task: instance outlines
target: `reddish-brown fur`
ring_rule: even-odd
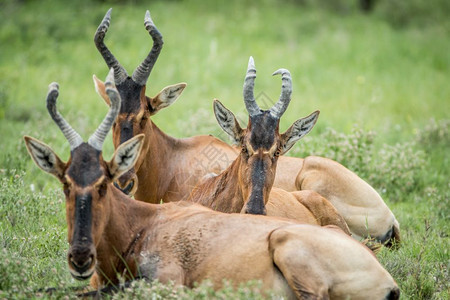
[[[217,289],[222,286],[224,278],[230,280],[235,284],[257,279],[262,281],[263,288],[283,294],[290,299],[311,296],[321,298],[346,299],[350,296],[354,299],[382,299],[393,293],[398,295],[398,287],[392,278],[366,248],[333,228],[321,228],[317,226],[299,225],[292,221],[260,216],[236,214],[223,214],[190,202],[176,202],[159,205],[132,200],[114,187],[111,183],[123,170],[115,174],[115,156],[109,164],[101,160],[100,166],[103,174],[96,183],[82,188],[76,184],[78,178],[70,178],[66,171],[72,162],[64,163],[45,145],[34,139],[26,137],[27,146],[34,159],[42,168],[42,160],[36,158],[35,146],[48,153],[58,162],[52,170],[46,170],[56,176],[65,184],[67,207],[68,236],[71,247],[69,254],[69,270],[76,279],[86,279],[90,277],[93,289],[119,284],[121,275],[128,281],[139,276],[151,280],[157,279],[162,283],[172,282],[190,287],[208,278]],[[73,240],[74,232],[84,223],[77,223],[75,216],[79,195],[92,195],[92,217],[89,221],[92,241]],[[81,274],[76,268],[88,264],[87,270]],[[78,246],[77,257],[70,252]],[[114,156],[121,155],[122,145]],[[142,140],[142,135],[130,141]]]
[[[219,174],[229,166],[239,153],[237,149],[212,136],[203,135],[180,139],[168,136],[148,117],[142,125],[138,115],[131,114],[125,118],[132,122],[135,135],[143,133],[146,137],[142,153],[133,173],[125,179],[125,183],[121,186],[126,186],[132,177],[136,180],[136,187],[135,198],[150,203],[156,203],[176,201],[186,199],[193,189],[205,175],[212,173]],[[358,238],[370,236],[375,237],[382,236],[393,227],[396,231],[395,241],[400,242],[399,227],[394,216],[377,192],[368,184],[352,172],[337,162],[322,157],[310,156],[304,159],[300,158],[281,156],[278,162],[278,167],[273,186],[288,191],[313,190],[330,201],[347,222],[352,233]],[[120,123],[124,116],[120,115],[113,130],[113,140],[116,148],[120,143]],[[216,153],[213,160],[207,153]],[[141,108],[141,113],[146,109]]]
[[[127,94],[129,98],[122,98],[124,108],[129,108],[120,114],[113,131],[113,138],[115,147],[125,140],[121,136],[121,128],[126,120],[132,124],[132,137],[143,133],[146,137],[142,154],[135,168],[122,176],[116,183],[121,189],[126,190],[137,199],[151,203],[169,202],[186,199],[194,187],[206,174],[213,173],[218,174],[227,168],[240,151],[211,136],[197,136],[183,139],[179,139],[168,136],[153,123],[151,116],[174,102],[185,87],[184,83],[166,87],[159,94],[152,98],[145,95],[145,83],[136,84],[142,88],[132,96],[129,87],[124,84],[117,87],[121,94]],[[354,173],[338,163],[323,157],[309,156],[304,159],[284,156],[279,159],[277,171],[273,186],[289,191],[313,190],[330,201],[345,219],[355,237],[364,237],[368,236],[400,242],[399,225],[393,214],[376,191],[368,184]],[[109,18],[108,12],[96,33],[96,44],[99,49],[107,49],[103,41],[107,29],[105,19]],[[109,106],[109,100],[104,90],[104,83],[95,78],[97,90]],[[160,35],[152,36],[157,49],[161,50],[162,38],[152,22],[153,30]],[[111,57],[102,54],[109,67],[111,67]],[[126,73],[117,61],[118,72]],[[129,113],[130,108],[135,106],[139,109]],[[390,231],[395,233],[391,236],[386,236]],[[129,76],[127,80],[132,80]]]
[[[106,132],[110,129],[114,113],[110,113],[87,143],[61,118],[55,107],[58,85],[52,85],[47,100],[49,111],[71,145],[70,159],[67,163],[63,162],[50,147],[32,137],[24,137],[29,154],[40,168],[56,177],[63,183],[66,202],[69,245],[68,262],[71,275],[80,280],[91,278],[91,284],[95,288],[107,285],[118,285],[121,276],[130,281],[138,276],[151,280],[157,279],[164,283],[170,281],[190,287],[206,279],[211,280],[215,288],[220,288],[225,278],[237,284],[253,279],[261,280],[264,288],[283,294],[290,299],[307,297],[345,299],[383,299],[392,294],[398,295],[399,290],[394,280],[365,247],[336,230],[306,225],[299,225],[292,221],[266,217],[237,214],[223,214],[193,203],[181,202],[158,205],[133,200],[114,187],[112,182],[135,165],[145,136],[139,135],[120,145],[109,162],[103,161],[101,149]],[[108,94],[114,101],[115,109],[120,98],[114,86],[109,82]],[[108,77],[112,81],[112,71]]]
[[[299,139],[312,129],[319,115],[318,110],[305,118],[300,119],[290,129],[295,128],[299,130],[289,130],[283,134],[279,134],[279,121],[281,116],[274,117],[270,111],[260,111],[255,115],[250,115],[247,128],[242,129],[233,113],[223,106],[219,101],[214,100],[214,111],[218,122],[225,132],[229,133],[241,148],[241,153],[231,165],[219,175],[205,180],[193,189],[189,199],[193,201],[222,212],[231,213],[240,212],[290,218],[305,223],[324,226],[329,225],[336,225],[350,236],[350,232],[346,223],[342,217],[330,203],[316,192],[307,190],[292,192],[287,192],[278,188],[272,188],[276,172],[279,156],[283,154],[286,148],[290,148],[287,142],[295,138]]]

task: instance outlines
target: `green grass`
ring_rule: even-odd
[[[65,211],[62,192],[57,180],[41,172],[28,157],[22,138],[25,133],[46,142],[65,160],[69,154],[69,146],[46,112],[45,100],[48,84],[56,80],[60,85],[59,110],[86,140],[104,117],[107,107],[94,91],[92,73],[104,79],[107,69],[93,42],[93,35],[106,10],[113,6],[112,21],[105,42],[130,74],[147,54],[152,42],[143,26],[144,10],[149,9],[155,23],[164,36],[164,48],[149,80],[146,94],[153,96],[165,86],[184,81],[189,85],[177,102],[152,118],[165,132],[178,137],[210,133],[225,138],[213,118],[212,99],[217,98],[245,121],[246,115],[242,101],[242,86],[249,55],[254,57],[258,72],[255,93],[270,102],[278,99],[281,81],[270,74],[283,66],[293,74],[293,99],[281,122],[281,130],[285,130],[291,123],[317,109],[321,110],[319,121],[312,133],[291,150],[290,155],[302,156],[316,154],[336,159],[373,185],[381,194],[401,223],[403,245],[398,251],[382,251],[378,257],[400,285],[403,299],[449,299],[450,200],[449,134],[450,88],[450,23],[442,17],[448,6],[444,1],[435,9],[417,0],[406,8],[397,1],[389,2],[400,10],[393,10],[388,1],[381,1],[372,15],[361,14],[350,1],[341,1],[335,6],[325,4],[315,5],[305,1],[221,1],[204,3],[200,1],[114,1],[113,5],[99,1],[7,1],[0,2],[0,131],[2,135],[0,146],[0,298],[30,298],[38,288],[49,286],[63,288],[81,284],[70,278],[65,257],[67,249]],[[152,289],[164,296],[165,288],[145,285],[132,288],[137,296]],[[193,293],[213,293],[205,287],[192,291],[179,291],[181,297],[193,297]],[[113,146],[105,142],[105,158],[111,157]],[[237,297],[245,298],[249,288],[243,286]],[[58,298],[67,292],[61,291],[52,297]],[[211,299],[225,296],[209,294]],[[223,292],[231,298],[229,289]]]

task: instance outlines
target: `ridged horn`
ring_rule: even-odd
[[[285,69],[280,69],[271,74],[274,75],[272,76],[281,74],[282,76],[282,84],[281,93],[280,97],[278,101],[270,110],[271,115],[279,119],[283,114],[286,110],[288,106],[291,99],[292,89],[292,84],[291,75],[289,71]]]
[[[132,76],[133,81],[143,86],[145,85],[151,72],[154,65],[159,55],[163,45],[163,39],[161,34],[156,27],[151,18],[150,13],[147,9],[145,16],[144,23],[146,29],[149,33],[153,40],[153,46],[147,57],[144,60],[136,69],[133,73]]]
[[[58,126],[68,141],[70,145],[70,149],[72,150],[79,146],[83,141],[81,137],[70,125],[61,115],[58,111],[56,107],[56,101],[59,95],[59,87],[58,83],[54,82],[49,85],[49,89],[47,95],[47,109],[50,115],[54,121]]]
[[[115,84],[119,84],[126,80],[128,76],[126,71],[117,60],[114,56],[109,50],[104,43],[104,38],[109,28],[111,18],[111,14],[112,8],[110,8],[107,12],[97,30],[94,37],[94,40],[96,47],[104,59],[108,67],[109,68],[114,68]]]
[[[254,57],[250,56],[246,75],[244,82],[243,91],[244,102],[247,110],[250,116],[252,116],[256,115],[260,113],[260,109],[255,100],[254,95],[254,83],[256,76],[256,70],[253,58]]]
[[[88,139],[88,144],[100,151],[102,150],[102,146],[105,139],[114,122],[118,115],[120,107],[121,99],[119,93],[116,88],[114,81],[114,70],[112,67],[106,78],[105,82],[106,92],[111,101],[111,105],[109,110],[106,116],[102,122],[92,136]]]

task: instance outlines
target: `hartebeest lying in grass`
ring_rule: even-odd
[[[303,191],[287,192],[279,188],[272,188],[276,172],[277,161],[294,143],[308,133],[314,126],[319,115],[319,110],[306,117],[298,120],[283,134],[279,133],[279,120],[287,108],[291,99],[292,85],[290,73],[284,69],[277,70],[274,74],[282,74],[282,90],[280,98],[276,104],[268,110],[263,111],[257,105],[253,96],[253,90],[256,70],[251,56],[244,86],[244,101],[250,118],[247,129],[242,129],[233,113],[223,106],[218,100],[214,100],[214,109],[215,115],[222,129],[230,135],[241,149],[241,153],[227,169],[217,176],[206,179],[195,187],[188,199],[224,213],[244,213],[283,217],[289,218],[309,224],[322,225],[336,225],[350,235],[347,224],[331,203],[314,191]]]
[[[111,108],[107,116],[86,144],[80,136],[61,116],[55,107],[59,89],[56,83],[50,85],[47,101],[48,111],[69,142],[71,150],[69,161],[64,163],[50,147],[31,137],[25,136],[26,146],[32,158],[41,169],[57,177],[64,186],[69,245],[68,264],[71,275],[80,280],[91,279],[91,284],[95,289],[107,285],[118,285],[121,274],[127,281],[136,278],[157,279],[164,283],[170,281],[190,287],[195,283],[210,279],[216,288],[220,288],[225,278],[236,284],[257,279],[262,281],[264,289],[275,291],[289,298],[307,299],[398,299],[400,291],[392,277],[367,249],[337,229],[297,224],[286,219],[238,214],[223,214],[190,202],[176,202],[158,205],[133,200],[113,186],[113,181],[134,166],[143,145],[144,135],[139,135],[120,145],[109,162],[104,161],[102,154],[102,144],[119,110],[120,96],[114,85],[112,70],[106,80],[106,92],[111,100]]]
[[[113,140],[115,148],[132,137],[143,133],[146,137],[143,147],[142,154],[133,168],[118,179],[116,183],[124,192],[134,195],[136,199],[152,203],[168,202],[185,199],[199,180],[209,173],[219,174],[238,156],[239,150],[212,136],[198,136],[182,139],[173,138],[165,134],[149,118],[162,109],[172,104],[182,92],[186,85],[182,83],[166,87],[153,98],[145,96],[146,83],[163,44],[161,35],[153,23],[148,12],[145,17],[145,27],[152,37],[154,42],[153,47],[148,56],[129,78],[125,70],[104,44],[104,37],[109,27],[111,10],[109,10],[98,28],[94,39],[97,47],[109,68],[114,68],[117,87],[123,102],[113,129]],[[391,245],[392,241],[400,242],[399,225],[393,214],[376,191],[358,176],[337,162],[322,157],[310,156],[304,159],[284,156],[279,159],[274,185],[287,191],[314,190],[330,201],[345,219],[354,236],[358,238],[370,236]],[[94,77],[97,90],[109,106],[110,104],[103,82]]]

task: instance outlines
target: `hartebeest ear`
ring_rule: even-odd
[[[96,92],[101,96],[108,106],[112,105],[111,104],[110,100],[106,92],[105,86],[104,82],[99,79],[94,75],[93,74],[93,79],[95,87]]]
[[[168,86],[166,87],[153,98],[150,99],[150,104],[152,109],[151,113],[152,115],[163,108],[170,106],[171,104],[177,100],[177,99],[181,94],[185,88],[187,84],[185,83],[179,83],[174,85]]]
[[[60,159],[49,146],[38,140],[29,136],[24,136],[25,143],[28,151],[30,155],[34,161],[37,165],[39,167],[46,172],[51,174],[58,178],[58,179],[62,180],[66,166],[66,163],[62,162]]]
[[[116,150],[110,162],[108,163],[109,171],[112,177],[112,181],[114,181],[124,173],[133,167],[136,162],[138,158],[143,145],[144,133],[136,136],[124,143],[119,146]]]
[[[215,99],[213,105],[214,109],[214,113],[218,122],[221,127],[232,139],[234,143],[240,145],[244,131],[239,124],[234,114],[223,105],[219,100]]]
[[[316,111],[304,118],[302,118],[294,122],[294,123],[286,132],[281,135],[281,155],[287,152],[295,143],[309,132],[311,131],[315,124],[318,118],[320,111]]]

